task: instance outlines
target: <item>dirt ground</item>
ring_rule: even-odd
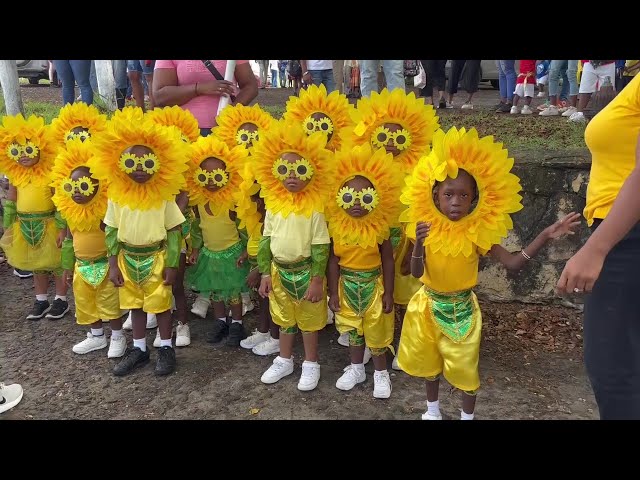
[[[62,320],[27,321],[25,317],[33,302],[33,281],[17,279],[5,261],[0,268],[0,382],[21,383],[25,391],[22,403],[2,415],[0,419],[393,419],[418,420],[426,408],[424,381],[392,370],[393,393],[389,400],[373,399],[373,364],[366,365],[367,380],[349,392],[339,391],[334,385],[348,362],[348,350],[337,343],[338,335],[333,325],[327,326],[320,334],[320,359],[322,375],[318,388],[311,392],[301,392],[296,389],[302,358],[301,338],[296,345],[294,374],[273,385],[262,385],[260,378],[275,356],[257,357],[247,350],[206,344],[203,337],[212,327],[211,316],[204,320],[191,316],[192,345],[177,350],[177,371],[168,377],[158,378],[152,373],[156,356],[153,350],[150,364],[123,378],[112,376],[111,370],[115,362],[106,358],[106,349],[79,356],[70,349],[85,336],[85,328],[75,325],[73,310]],[[476,419],[597,419],[597,408],[582,363],[582,314],[574,309],[556,306],[493,303],[481,300],[484,320],[480,367],[482,384],[476,410]],[[61,90],[43,85],[22,85],[23,101],[37,101],[61,104]],[[444,418],[459,419],[460,395],[442,381],[440,400]],[[283,105],[291,93],[288,89],[260,89],[258,100],[262,105]],[[487,108],[497,102],[498,92],[484,84],[474,100],[477,105]],[[245,316],[247,328],[252,331],[256,322],[255,312]],[[147,339],[150,349],[156,332],[148,331]]]

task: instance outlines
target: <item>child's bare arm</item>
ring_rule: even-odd
[[[525,248],[518,252],[512,253],[508,251],[503,247],[499,245],[494,245],[490,251],[491,256],[504,265],[508,270],[515,271],[519,271],[530,258],[534,257],[547,242],[565,235],[573,235],[576,229],[580,224],[580,214],[572,212],[545,229]]]
[[[16,187],[9,183],[8,187],[7,200],[13,201],[17,201],[17,191]]]
[[[383,307],[384,313],[390,313],[393,309],[394,301],[393,297],[394,287],[395,267],[393,255],[393,249],[390,240],[385,240],[380,246],[380,250],[382,263],[384,291],[383,296]]]
[[[421,278],[424,273],[424,257],[425,253],[424,242],[429,233],[430,227],[430,223],[418,222],[416,226],[416,240],[411,256],[411,274],[416,278]]]
[[[339,288],[339,257],[336,256],[333,248],[333,244],[331,244],[330,251],[330,257],[328,265],[328,278],[329,302],[329,306],[332,311],[336,312],[340,310],[339,305],[339,296],[338,292]]]

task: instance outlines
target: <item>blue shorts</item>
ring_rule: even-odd
[[[153,72],[155,64],[155,60],[152,60],[150,66],[146,66],[146,60],[127,60],[127,72],[141,72],[146,75],[150,75],[154,73]]]

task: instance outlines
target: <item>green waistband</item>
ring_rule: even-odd
[[[454,292],[439,292],[432,289],[424,285],[423,287],[426,292],[433,298],[437,301],[442,302],[456,302],[465,301],[471,297],[472,293],[472,289],[463,290]]]
[[[344,278],[351,281],[371,281],[375,280],[379,277],[382,272],[380,267],[374,269],[368,270],[354,270],[340,267],[340,275]]]
[[[308,268],[312,265],[312,261],[310,257],[297,262],[286,264],[278,262],[274,258],[273,262],[278,268],[287,271],[303,270]]]
[[[122,243],[121,245],[123,252],[129,255],[149,255],[161,251],[164,247],[164,242],[160,242],[155,244],[150,245],[138,246]]]
[[[20,220],[43,220],[49,218],[54,217],[55,213],[55,210],[46,212],[30,213],[26,213],[18,212],[17,215]]]

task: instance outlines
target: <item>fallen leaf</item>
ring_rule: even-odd
[[[255,415],[259,413],[260,411],[260,409],[256,408],[251,408],[253,409],[249,409],[251,410],[249,411],[251,415]]]

